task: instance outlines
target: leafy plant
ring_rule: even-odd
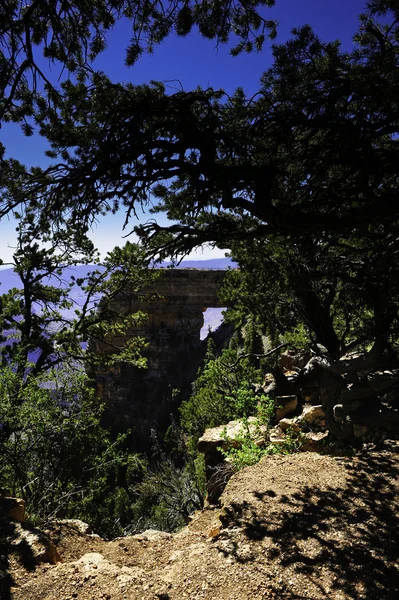
[[[195,444],[206,428],[220,425],[232,420],[245,416],[249,416],[256,411],[258,400],[252,385],[261,381],[261,372],[251,364],[250,359],[237,360],[237,350],[233,348],[224,349],[220,356],[216,357],[214,343],[210,338],[204,366],[194,383],[192,396],[181,404],[181,426],[184,432],[193,438]]]
[[[203,494],[198,481],[189,462],[179,469],[172,460],[165,456],[163,460],[152,466],[141,482],[132,491],[136,500],[131,506],[132,516],[132,523],[127,530],[154,528],[166,531],[174,531],[187,523],[190,513],[203,507]]]
[[[276,444],[267,441],[268,430],[270,425],[270,417],[274,411],[272,407],[273,402],[268,401],[269,406],[266,410],[266,418],[269,420],[265,422],[264,417],[259,419],[255,422],[248,423],[248,419],[242,419],[242,428],[240,434],[234,438],[234,444],[227,436],[226,431],[225,440],[228,449],[219,448],[227,463],[229,470],[238,471],[245,467],[250,466],[255,464],[265,456],[277,454],[290,454],[297,451],[300,446],[300,436],[292,432],[288,432],[283,442]]]
[[[124,439],[121,435],[117,440],[112,441],[100,422],[102,410],[85,375],[74,370],[62,369],[50,371],[40,377],[30,377],[22,384],[18,371],[11,365],[0,367],[0,452],[2,459],[0,466],[0,489],[4,493],[24,498],[31,519],[42,524],[55,517],[78,517],[86,520],[105,536],[113,536],[121,533],[122,529],[118,525],[121,491],[125,483],[127,467],[134,460],[124,447]],[[140,471],[140,460],[136,458],[136,471]]]

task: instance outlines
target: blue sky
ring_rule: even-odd
[[[130,37],[130,26],[128,22],[119,22],[109,35],[107,50],[97,59],[95,66],[105,72],[115,81],[131,82],[137,84],[156,80],[168,82],[171,88],[181,84],[187,91],[199,85],[206,87],[222,88],[231,94],[239,85],[249,94],[256,92],[261,75],[271,64],[270,43],[266,43],[262,53],[244,54],[234,58],[230,56],[228,46],[215,47],[215,42],[204,40],[196,32],[185,38],[170,37],[157,47],[152,55],[143,56],[133,68],[124,67],[124,50]],[[289,38],[292,27],[309,23],[323,40],[341,39],[342,47],[350,51],[352,45],[352,38],[357,28],[359,14],[364,10],[365,0],[277,0],[274,9],[264,9],[264,16],[279,21],[277,43],[283,42]],[[15,125],[4,125],[0,132],[0,140],[6,147],[8,156],[13,156],[29,166],[47,164],[44,152],[47,147],[45,141],[35,136],[27,139]],[[93,240],[103,254],[115,246],[124,244],[122,228],[124,215],[105,216],[93,231]],[[5,219],[0,224],[0,257],[4,260],[10,260],[15,239],[15,222]],[[222,256],[224,251],[205,250],[199,254],[197,259]]]

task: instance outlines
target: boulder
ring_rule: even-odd
[[[287,415],[295,411],[298,405],[298,400],[296,395],[287,395],[283,396],[275,396],[276,416],[276,420],[279,421]]]
[[[309,426],[314,426],[320,423],[320,421],[325,420],[326,415],[324,409],[322,405],[317,405],[315,406],[309,406],[304,408],[302,413],[299,418],[301,422],[305,423]]]
[[[236,420],[230,422],[225,425],[220,426],[206,430],[203,435],[198,441],[197,447],[199,451],[207,455],[220,448],[227,450],[235,447],[239,447],[241,443],[239,439],[246,430],[242,420]],[[267,428],[259,424],[258,419],[254,417],[247,418],[248,433],[256,437],[260,437],[267,432]]]
[[[301,451],[314,452],[320,452],[323,448],[323,444],[327,441],[329,434],[328,430],[324,432],[308,432],[304,434],[301,439],[302,443],[300,449]]]
[[[24,500],[19,498],[8,497],[0,498],[0,515],[6,519],[9,519],[14,521],[25,522],[25,508],[26,504]]]
[[[90,525],[78,519],[57,519],[52,522],[56,525],[63,525],[69,527],[73,529],[79,533],[88,535],[93,533],[92,529]]]
[[[242,420],[236,420],[218,427],[207,429],[199,440],[197,446],[198,450],[204,454],[205,460],[205,471],[208,503],[212,504],[217,501],[233,471],[223,455],[221,449],[225,451],[232,448],[236,448],[240,447],[241,443],[240,439],[246,430]],[[254,417],[249,417],[247,420],[248,433],[253,436],[256,444],[263,445],[268,430],[266,426],[259,425],[258,420]]]
[[[285,432],[278,426],[275,426],[270,432],[269,438],[270,442],[277,445],[282,444],[286,441],[287,437]]]
[[[330,432],[326,431],[321,432],[312,432],[302,433],[298,439],[300,442],[299,451],[315,452],[321,452],[323,445],[328,438]],[[270,432],[270,442],[277,445],[284,444],[288,439],[285,431],[280,428],[280,426],[275,426]]]
[[[159,540],[173,539],[173,534],[164,531],[152,529],[147,529],[147,530],[129,537],[131,537],[140,541]],[[120,538],[125,540],[126,538]]]
[[[283,431],[288,431],[290,430],[298,434],[301,430],[300,423],[298,418],[284,418],[279,421],[279,428]]]

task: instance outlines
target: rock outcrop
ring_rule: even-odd
[[[399,370],[395,361],[387,358],[375,363],[368,354],[347,356],[335,362],[327,355],[313,355],[303,352],[296,355],[292,353],[285,353],[280,357],[279,366],[274,372],[266,375],[263,387],[264,392],[274,396],[277,408],[281,403],[278,398],[298,397],[298,405],[294,413],[296,418],[289,420],[291,425],[300,425],[301,430],[308,428],[319,431],[326,427],[335,438],[350,440],[357,438],[365,442],[378,441],[387,431],[391,434],[398,431],[399,423]],[[276,420],[280,421],[282,414],[277,411]],[[293,411],[287,410],[285,414]]]
[[[119,294],[113,307],[121,314],[130,314],[140,311],[147,313],[148,318],[143,325],[129,332],[129,336],[143,336],[150,343],[145,353],[148,363],[148,369],[140,369],[124,364],[117,367],[104,369],[97,368],[94,374],[98,395],[105,404],[105,423],[117,431],[132,430],[134,444],[139,451],[145,449],[149,442],[151,430],[163,430],[170,421],[170,415],[175,412],[182,399],[191,394],[191,385],[205,354],[206,344],[199,338],[204,322],[204,311],[210,307],[222,307],[218,294],[226,271],[221,270],[165,269],[152,287],[141,292],[158,294],[158,299],[144,303],[139,295],[128,289]],[[217,345],[223,346],[231,334],[230,328],[222,325],[215,334]],[[102,355],[108,351],[107,343],[98,343],[93,350]]]
[[[365,442],[380,442],[392,436],[397,437],[399,424],[399,368],[371,370],[365,369],[366,358],[345,359],[332,363],[326,356],[320,357],[302,352],[298,354],[285,353],[280,356],[278,368],[272,373],[266,373],[264,383],[255,391],[271,395],[274,399],[275,409],[273,427],[258,426],[255,418],[249,418],[245,431],[257,446],[270,444],[285,447],[294,444],[300,452],[325,452],[327,443],[339,439],[347,439],[357,446]],[[205,457],[208,501],[212,503],[217,502],[228,480],[234,471],[222,452],[239,447],[243,440],[244,426],[242,421],[233,421],[226,424],[206,430],[198,443],[198,449]],[[327,413],[332,407],[332,418],[328,424]],[[330,395],[335,401],[331,402]]]
[[[399,597],[399,546],[397,536],[399,521],[399,449],[397,441],[383,444],[379,449],[370,448],[351,458],[324,456],[312,453],[265,457],[261,462],[238,473],[230,480],[220,500],[220,508],[198,512],[187,527],[175,534],[152,531],[107,542],[62,526],[57,535],[58,549],[63,562],[55,565],[38,564],[34,571],[25,570],[11,559],[9,573],[14,581],[1,597],[10,600],[263,600],[369,600],[392,600]]]
[[[227,482],[234,472],[232,466],[225,459],[223,452],[235,448],[240,448],[245,434],[251,436],[256,444],[260,446],[264,444],[269,432],[267,427],[259,424],[258,419],[249,416],[244,427],[243,420],[237,420],[231,421],[225,425],[206,429],[203,435],[198,441],[197,447],[199,452],[203,453],[205,459],[207,498],[208,503],[213,504],[217,502]]]

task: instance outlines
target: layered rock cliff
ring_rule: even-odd
[[[98,395],[105,404],[105,423],[117,431],[132,430],[134,446],[141,451],[148,445],[152,429],[164,430],[170,420],[170,414],[175,412],[182,399],[190,394],[192,382],[203,359],[206,345],[199,337],[204,321],[204,311],[210,307],[222,307],[218,294],[226,272],[216,270],[164,269],[161,275],[151,287],[140,292],[157,293],[158,298],[149,302],[143,301],[141,297],[128,288],[118,295],[114,308],[121,314],[130,314],[140,311],[147,313],[149,318],[140,326],[129,331],[128,336],[144,336],[150,344],[145,353],[148,361],[148,369],[139,369],[126,364],[110,369],[96,369],[94,375]],[[216,334],[217,343],[222,346],[230,334],[230,329],[223,325]],[[107,353],[107,343],[98,343],[94,349],[96,353]]]

